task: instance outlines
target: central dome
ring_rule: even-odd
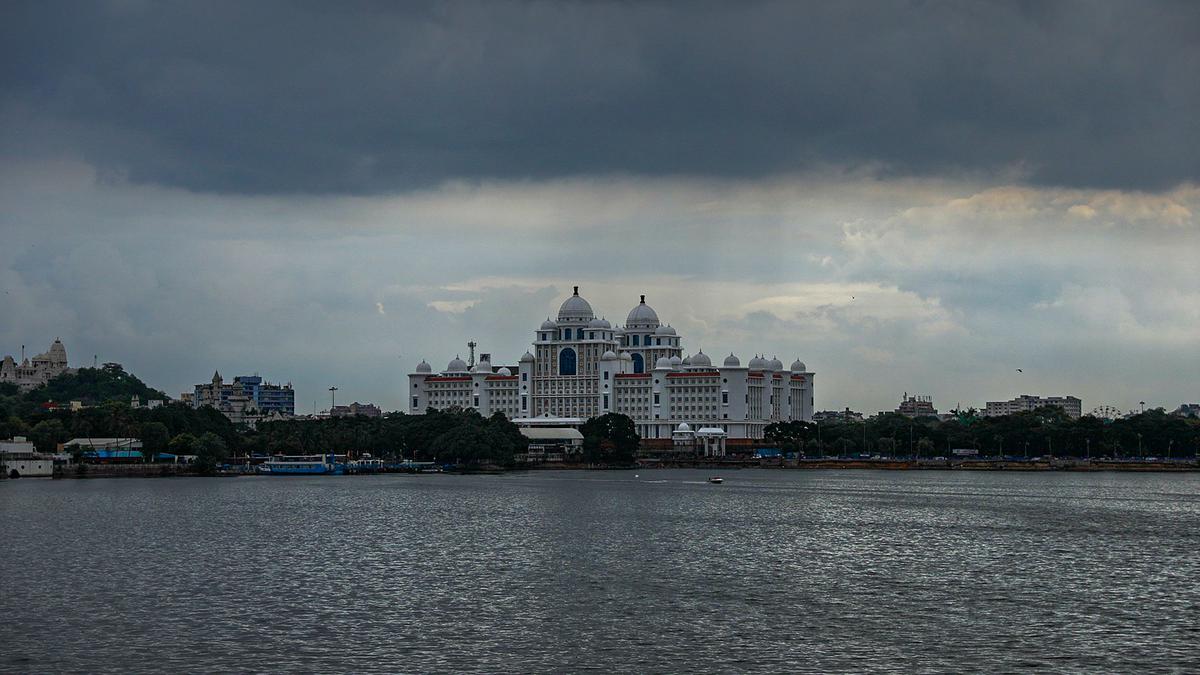
[[[573,295],[563,302],[559,309],[558,318],[559,321],[583,321],[590,322],[594,317],[594,313],[589,303],[579,295],[578,290],[579,286],[575,286]]]
[[[645,303],[645,296],[641,295],[640,305],[635,306],[629,313],[626,322],[627,327],[648,328],[655,328],[659,326],[660,322],[656,312],[650,306]]]

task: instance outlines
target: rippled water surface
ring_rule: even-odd
[[[659,470],[634,472],[545,472],[497,476],[395,475],[372,477],[0,481],[0,671],[232,670],[353,671],[964,671],[1200,671],[1200,475],[746,470],[726,473],[724,485],[707,485],[703,471]]]

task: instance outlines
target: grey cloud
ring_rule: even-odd
[[[886,175],[979,175],[1017,171],[1038,184],[1158,188],[1200,178],[1200,84],[1200,6],[1193,3],[615,3],[359,3],[261,3],[7,3],[0,24],[0,151],[8,156],[82,156],[111,176],[202,191],[242,193],[373,193],[402,191],[451,180],[528,179],[605,174],[753,177],[825,167],[874,167]]]

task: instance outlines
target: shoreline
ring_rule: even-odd
[[[723,461],[641,460],[635,465],[610,466],[581,463],[556,463],[506,468],[492,467],[472,469],[448,470],[442,473],[453,475],[491,475],[535,471],[574,470],[605,471],[671,469],[702,469],[710,471],[730,471],[747,469],[794,470],[804,471],[837,470],[930,471],[1082,472],[1187,473],[1200,471],[1200,461],[1190,460],[1145,462],[1133,461],[1092,461],[1071,459],[1032,461],[990,460],[973,460],[807,459],[803,460],[729,460]],[[258,475],[232,471],[204,474],[179,465],[88,465],[86,472],[66,471],[53,476],[27,476],[22,478],[67,479],[208,477],[216,478],[263,477]],[[416,472],[407,471],[387,471],[348,475],[375,475]],[[0,480],[20,480],[3,476]]]

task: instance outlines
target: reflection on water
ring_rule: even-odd
[[[714,486],[700,470],[641,470],[636,472],[545,472],[491,476],[381,476],[377,477],[0,481],[4,541],[0,548],[0,607],[5,633],[0,670],[172,670],[641,671],[1052,670],[1200,670],[1196,646],[1200,631],[1200,478],[1196,475],[735,470]]]

